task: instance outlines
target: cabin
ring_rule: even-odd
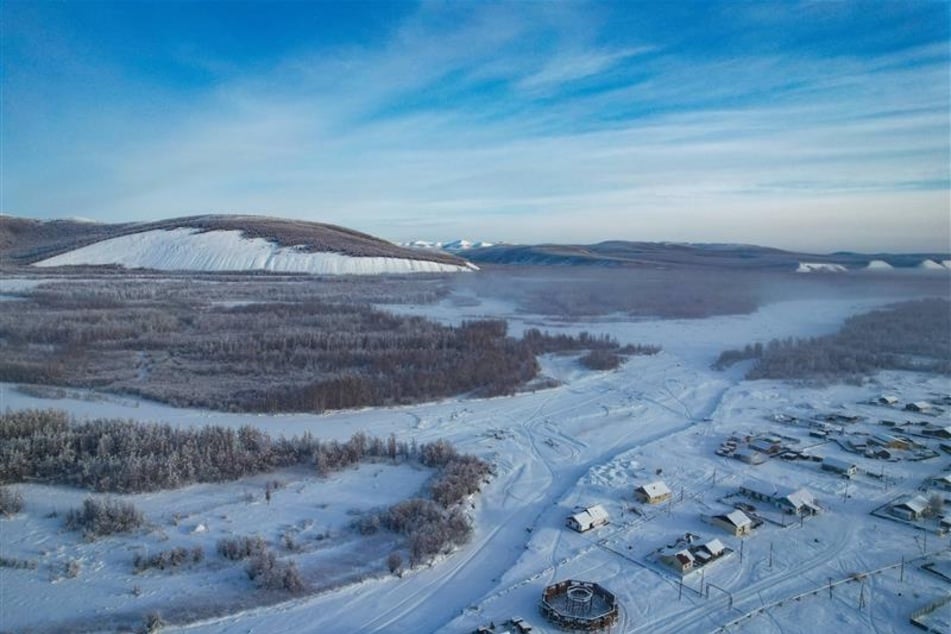
[[[724,555],[726,551],[725,547],[719,539],[713,539],[697,547],[693,551],[694,556],[699,560],[700,564],[703,565],[711,561]]]
[[[656,481],[636,488],[634,494],[639,501],[650,504],[658,504],[672,498],[672,492],[663,481]]]
[[[668,552],[662,552],[659,556],[659,561],[679,573],[684,574],[693,569],[696,559],[689,549],[685,548],[679,550]]]
[[[609,523],[609,516],[605,509],[600,505],[596,505],[586,509],[579,513],[569,516],[566,521],[566,525],[576,531],[582,533],[587,531]]]
[[[753,527],[753,521],[741,510],[737,509],[725,514],[713,516],[710,520],[711,524],[718,526],[734,536],[742,536],[749,535]]]
[[[877,400],[878,404],[886,406],[893,406],[898,404],[899,400],[896,396],[890,395],[881,395]]]
[[[856,474],[858,469],[857,465],[845,460],[830,456],[823,459],[821,467],[823,470],[828,471],[850,478]]]
[[[919,495],[915,495],[904,499],[894,504],[889,508],[889,512],[894,516],[909,521],[913,521],[923,517],[928,507],[928,501],[923,497]]]
[[[719,539],[713,539],[699,545],[694,545],[699,536],[688,534],[685,538],[679,539],[676,544],[661,550],[658,555],[658,561],[677,572],[683,575],[698,569],[731,553]]]
[[[810,515],[817,515],[820,509],[813,495],[807,489],[801,488],[776,498],[774,504],[784,512],[799,516]]]
[[[739,487],[739,493],[752,499],[767,502],[776,507],[784,513],[802,516],[809,515],[816,515],[821,510],[812,494],[807,490],[803,488],[792,491],[786,490],[786,492],[779,491],[774,488],[767,488],[758,484],[748,484]]]
[[[951,439],[951,426],[938,427],[932,426],[928,426],[921,432],[926,435],[942,439]]]
[[[931,487],[941,489],[947,491],[951,491],[951,474],[943,474],[941,475],[932,477],[928,481],[928,485]]]
[[[904,409],[908,411],[923,413],[932,411],[933,407],[931,404],[925,401],[920,401],[907,404]]]

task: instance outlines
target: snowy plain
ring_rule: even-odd
[[[744,382],[742,365],[720,373],[709,368],[719,351],[777,337],[819,335],[834,332],[846,318],[892,300],[799,300],[769,304],[753,314],[693,320],[628,320],[621,317],[569,323],[518,313],[508,303],[477,300],[390,308],[451,323],[486,316],[507,318],[512,335],[528,327],[612,334],[622,343],[660,344],[664,351],[653,357],[634,357],[618,370],[606,373],[584,370],[573,356],[545,356],[542,370],[561,386],[494,399],[452,399],[420,405],[308,415],[245,415],[173,408],[141,400],[68,391],[64,399],[40,399],[0,384],[0,408],[55,407],[80,418],[115,417],[182,425],[255,425],[275,435],[310,432],[319,438],[345,439],[357,431],[421,442],[443,438],[494,463],[498,474],[474,502],[475,535],[469,544],[430,566],[395,577],[382,570],[383,545],[364,552],[378,571],[357,582],[276,605],[242,609],[165,631],[196,633],[297,632],[464,632],[521,615],[539,632],[556,632],[537,612],[544,586],[568,578],[596,581],[616,593],[623,608],[615,632],[711,632],[728,625],[731,632],[908,632],[910,612],[951,592],[949,583],[919,568],[924,550],[947,562],[948,538],[926,533],[868,513],[948,466],[946,457],[919,462],[888,463],[888,485],[868,477],[847,481],[811,465],[772,460],[758,467],[715,455],[714,450],[730,434],[755,430],[807,437],[771,421],[774,414],[858,413],[874,420],[887,414],[867,401],[886,392],[909,402],[951,394],[948,378],[888,371],[862,386],[807,387],[772,381]],[[322,481],[299,472],[273,475],[287,482],[269,506],[259,498],[263,478],[221,486],[201,485],[178,491],[130,496],[159,526],[144,537],[112,538],[87,545],[46,514],[78,503],[87,493],[37,485],[23,485],[27,512],[0,523],[4,556],[87,562],[79,578],[50,580],[50,570],[2,570],[1,631],[62,631],[71,623],[107,623],[112,611],[148,611],[162,602],[227,600],[251,590],[239,569],[210,569],[162,578],[133,576],[127,562],[137,544],[211,543],[222,534],[259,532],[271,539],[290,526],[302,532],[339,531],[347,513],[408,495],[424,484],[425,472],[371,465]],[[741,542],[702,521],[701,516],[729,510],[721,499],[749,480],[811,488],[824,510],[819,516],[789,527],[765,525]],[[712,567],[704,580],[688,575],[683,584],[654,563],[650,553],[687,532],[718,538],[738,552]],[[564,528],[565,516],[599,502],[611,513],[612,524],[582,535]],[[633,488],[660,477],[675,491],[675,503],[651,508],[634,502]],[[908,562],[900,574],[897,567],[849,582],[853,575],[900,563]],[[323,573],[318,560],[309,569],[316,580]],[[333,547],[344,553],[352,543],[343,539]],[[248,502],[245,490],[257,491],[258,498]]]

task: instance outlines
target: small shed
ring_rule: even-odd
[[[830,456],[824,458],[821,466],[823,470],[833,472],[842,475],[847,478],[850,478],[857,473],[858,466],[846,460],[844,460]]]
[[[725,514],[713,516],[710,521],[713,524],[725,530],[735,536],[741,536],[750,534],[753,526],[753,521],[742,511],[737,509]]]
[[[896,396],[890,395],[882,395],[876,400],[880,405],[893,406],[897,404],[899,400]]]
[[[904,499],[892,505],[889,510],[892,515],[909,521],[913,521],[921,518],[924,514],[928,507],[928,501],[923,497],[919,495],[915,495]]]
[[[926,401],[920,401],[907,404],[904,409],[908,411],[919,412],[929,412],[934,408],[931,404]]]
[[[699,559],[705,563],[721,556],[725,553],[726,549],[722,542],[718,539],[713,539],[705,543],[694,549],[694,555]]]
[[[569,516],[566,521],[567,526],[579,532],[584,532],[609,523],[609,516],[605,509],[600,505],[596,505],[586,509],[579,513]]]
[[[644,503],[653,504],[658,504],[664,502],[672,497],[672,492],[663,481],[655,481],[637,488],[634,493],[636,498]]]

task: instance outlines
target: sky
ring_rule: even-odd
[[[694,1],[324,2],[29,2],[6,0],[0,4],[0,159],[0,213],[42,219],[78,217],[105,222],[144,221],[204,213],[250,213],[339,224],[395,241],[469,239],[517,242],[591,243],[607,239],[748,243],[811,251],[951,251],[949,89],[951,4],[945,1],[799,2]]]

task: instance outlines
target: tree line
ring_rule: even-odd
[[[448,506],[476,490],[490,466],[474,456],[459,454],[449,442],[439,440],[421,444],[396,439],[395,434],[383,439],[358,432],[345,441],[319,440],[308,432],[298,436],[273,438],[265,432],[247,425],[236,429],[213,425],[191,428],[178,428],[165,424],[103,419],[75,423],[62,410],[9,410],[0,415],[0,484],[13,484],[31,480],[81,487],[103,492],[132,493],[176,488],[194,483],[230,481],[292,465],[310,465],[322,476],[369,460],[414,461],[437,471],[431,484]]]
[[[742,349],[724,351],[712,366],[722,370],[739,361],[752,359],[756,361],[745,377],[749,379],[814,379],[831,380],[854,379],[885,369],[918,371],[951,374],[951,302],[937,297],[900,303],[848,318],[837,333],[823,337],[774,339],[765,344],[749,344]]]

